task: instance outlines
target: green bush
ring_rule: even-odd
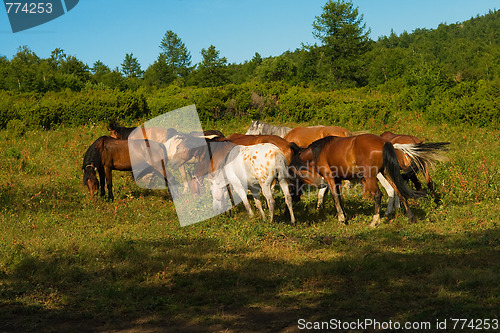
[[[384,125],[403,119],[410,113],[423,115],[428,121],[458,124],[467,123],[477,126],[498,128],[500,115],[498,100],[500,93],[500,78],[493,81],[463,82],[445,90],[445,85],[426,86],[408,85],[402,80],[386,83],[374,89],[347,89],[330,92],[319,92],[304,86],[291,86],[281,81],[267,83],[251,82],[235,85],[205,88],[171,86],[161,89],[126,91],[107,89],[98,86],[88,85],[80,92],[68,90],[43,93],[16,93],[0,91],[0,128],[6,128],[11,120],[10,130],[20,133],[24,131],[21,127],[49,129],[60,124],[78,125],[93,122],[108,122],[111,118],[127,124],[151,118],[188,105],[195,104],[202,122],[243,117],[254,119],[274,119],[282,124],[308,122],[312,123],[335,124],[348,127],[352,125]]]
[[[490,127],[499,128],[500,108],[498,98],[500,95],[500,78],[493,81],[463,82],[437,96],[428,108],[426,114],[426,119],[432,122],[459,124],[469,124],[484,127]]]
[[[26,126],[23,121],[22,121],[18,119],[11,119],[7,124],[6,128],[9,133],[14,136],[22,136],[24,135],[26,130]]]

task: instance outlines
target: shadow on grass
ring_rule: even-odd
[[[158,241],[115,240],[99,250],[65,249],[61,252],[32,254],[20,250],[7,261],[6,269],[0,270],[0,312],[2,332],[41,331],[180,331],[210,332],[224,330],[244,332],[296,331],[299,318],[311,321],[327,321],[334,318],[344,321],[371,318],[383,321],[431,321],[452,317],[461,318],[497,318],[500,292],[500,232],[496,230],[471,233],[448,238],[432,233],[421,236],[403,235],[395,231],[372,230],[359,235],[361,240],[374,240],[360,247],[360,243],[350,240],[315,247],[339,249],[347,254],[330,260],[305,259],[298,263],[278,258],[265,252],[255,253],[256,248],[228,246],[210,237],[174,237]],[[408,241],[411,248],[429,247],[424,251],[391,252],[389,245],[394,245],[394,237],[400,242]],[[307,246],[301,250],[309,254]]]

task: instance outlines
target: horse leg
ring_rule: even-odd
[[[262,219],[265,220],[265,213],[263,210],[262,201],[261,203],[260,196],[260,188],[255,186],[250,186],[249,189],[254,200],[256,206],[258,210],[261,215]]]
[[[317,206],[317,210],[319,210],[323,204],[324,200],[324,197],[327,191],[328,191],[328,187],[323,187],[325,188],[320,188],[318,191],[318,197]]]
[[[381,198],[382,194],[377,184],[377,178],[364,178],[362,182],[364,186],[364,196],[371,195],[373,199],[375,204],[374,211],[374,215],[372,223],[370,225],[371,227],[375,227],[380,224],[380,216]]]
[[[101,168],[99,168],[98,171],[99,175],[100,189],[100,196],[103,197],[105,196],[105,183],[106,179],[104,170]]]
[[[239,196],[243,203],[250,217],[253,217],[254,214],[249,203],[247,196],[247,192],[245,188],[240,184],[236,184],[232,183],[234,192]]]
[[[385,215],[386,216],[390,215],[392,213],[395,200],[395,192],[393,188],[382,174],[383,173],[377,173],[377,178],[386,191],[388,195],[388,203]],[[398,203],[399,205],[399,200]]]
[[[289,211],[291,219],[291,225],[295,225],[296,222],[293,210],[292,203],[292,199],[291,195],[289,191],[288,182],[284,179],[280,179],[279,182],[283,192],[284,193],[285,201]]]
[[[107,167],[105,167],[104,172],[105,172],[105,176],[107,183],[108,193],[108,197],[110,201],[114,201],[114,197],[112,191],[112,172],[111,168]]]
[[[334,199],[335,204],[339,223],[347,224],[347,220],[344,211],[343,206],[341,200],[341,185],[340,181],[334,179],[331,177],[328,176],[324,177],[327,182],[331,192]]]
[[[410,222],[414,222],[415,221],[415,217],[409,206],[407,199],[403,196],[401,194],[397,188],[395,184],[392,180],[393,179],[387,179],[388,181],[394,189],[401,202],[402,202],[406,212],[406,214]]]
[[[189,185],[187,179],[186,171],[185,169],[185,165],[183,164],[184,165],[179,166],[179,171],[181,178],[183,182],[184,188],[183,192],[186,193],[188,190],[189,192]]]
[[[262,192],[267,201],[270,215],[270,222],[273,222],[274,211],[275,205],[275,201],[272,194],[271,184],[269,184],[263,183],[265,184],[261,184]]]
[[[415,172],[410,178],[410,179],[414,185],[416,190],[419,191],[423,190],[422,189],[422,186]]]

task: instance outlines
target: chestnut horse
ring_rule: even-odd
[[[432,180],[430,176],[430,165],[429,161],[421,161],[417,160],[417,162],[413,161],[406,153],[405,156],[399,160],[400,166],[405,173],[403,176],[413,182],[417,191],[422,191],[422,186],[416,174],[417,171],[421,171],[424,176],[427,186],[433,197],[436,204],[439,204],[440,200],[439,194],[435,191]],[[389,131],[386,131],[379,136],[394,144],[420,144],[424,141],[416,137],[409,135],[395,134]],[[386,214],[389,214],[392,210],[392,204],[395,203],[397,209],[399,206],[398,197],[391,198],[389,194],[389,201]],[[434,161],[445,161],[446,159],[444,155],[440,154],[436,154],[432,157]],[[446,151],[445,146],[449,144],[447,141],[442,143],[436,143],[442,146],[441,151]]]
[[[236,133],[227,137],[227,139],[235,144],[240,145],[246,146],[258,144],[263,143],[270,143],[275,145],[282,151],[286,158],[287,164],[290,164],[293,155],[299,151],[299,147],[295,143],[291,143],[280,137],[275,135],[245,135]]]
[[[86,152],[83,163],[84,182],[88,186],[92,195],[95,190],[95,172],[99,172],[100,184],[100,192],[101,196],[105,196],[105,187],[107,181],[108,195],[110,201],[114,199],[112,191],[112,170],[127,171],[134,171],[137,175],[136,180],[147,174],[152,172],[164,179],[166,184],[170,181],[172,185],[176,185],[175,180],[171,174],[165,169],[167,158],[166,150],[163,145],[156,142],[144,140],[120,140],[105,136],[102,136],[93,143]]]
[[[422,193],[411,190],[406,183],[401,175],[397,155],[393,145],[380,137],[372,134],[363,134],[358,136],[348,137],[340,137],[328,136],[315,142],[305,149],[292,160],[292,165],[298,176],[307,183],[314,185],[326,181],[330,190],[333,194],[339,222],[346,223],[346,217],[341,198],[341,180],[360,179],[363,186],[364,196],[371,196],[375,203],[375,211],[371,226],[377,226],[380,222],[381,193],[377,183],[377,174],[381,172],[388,176],[388,181],[400,197],[410,221],[415,219],[406,199],[420,197]]]
[[[380,136],[394,145],[401,170],[404,172],[403,177],[406,180],[410,180],[415,184],[415,188],[418,192],[422,190],[422,186],[416,175],[416,171],[421,171],[424,175],[429,189],[434,198],[435,203],[438,204],[440,200],[439,195],[434,189],[432,181],[430,177],[430,169],[435,162],[446,161],[447,157],[444,154],[447,150],[446,146],[450,144],[447,142],[423,143],[423,141],[413,136],[396,134],[387,131]],[[385,189],[389,197],[385,216],[390,215],[395,207],[399,208],[400,205],[399,198],[395,193],[393,188],[387,181],[383,175],[379,173],[377,177],[380,182]],[[317,208],[319,209],[323,201],[324,194],[329,187],[322,187],[318,193],[318,201]],[[413,152],[405,148],[408,145],[414,148]]]
[[[312,126],[308,127],[295,127],[283,137],[287,142],[292,142],[303,148],[307,147],[314,142],[318,140],[327,136],[349,137],[352,136],[352,133],[346,129],[338,126]]]

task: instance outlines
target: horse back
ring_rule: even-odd
[[[420,143],[423,141],[418,138],[410,135],[396,134],[389,131],[386,131],[379,136],[395,145],[395,143],[404,144]]]
[[[240,151],[241,162],[243,163],[250,174],[253,177],[261,184],[269,183],[275,177],[278,172],[283,173],[286,168],[287,162],[284,153],[275,145],[271,143],[262,143],[254,145],[242,147]]]
[[[109,137],[105,137],[100,143],[98,147],[101,153],[101,157],[102,161],[104,167],[116,170],[128,171],[132,170],[129,151],[128,140],[124,139],[116,139]]]
[[[372,134],[363,134],[358,136],[348,137],[332,137],[325,145],[318,158],[318,164],[326,166],[335,167],[337,172],[345,179],[355,178],[361,175],[366,176],[368,171],[374,177],[383,166],[383,147],[386,141],[380,137]]]
[[[294,142],[296,144],[300,147],[307,147],[314,142],[325,137],[330,136],[347,137],[353,135],[349,131],[341,127],[337,126],[320,126],[301,127],[297,127],[293,129],[285,135],[284,139],[290,142]]]
[[[235,144],[247,146],[252,145],[266,143],[274,144],[276,146],[282,151],[285,156],[288,164],[290,162],[293,155],[293,151],[290,146],[290,142],[276,135],[240,135],[234,136],[232,135],[227,138]]]

